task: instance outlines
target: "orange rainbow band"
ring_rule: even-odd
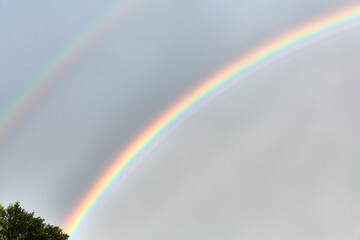
[[[330,14],[288,32],[268,42],[243,56],[214,75],[207,79],[184,96],[167,110],[144,130],[114,159],[112,163],[102,175],[95,183],[81,201],[71,213],[63,225],[64,230],[73,238],[84,221],[107,191],[126,171],[144,153],[149,150],[154,143],[164,138],[167,131],[177,125],[203,104],[221,91],[235,83],[260,66],[271,62],[296,50],[310,45],[310,44],[334,35],[342,31],[354,28],[360,23],[360,4],[356,4]]]

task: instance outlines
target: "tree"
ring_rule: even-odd
[[[44,219],[39,217],[35,217],[33,212],[29,213],[20,207],[20,203],[16,202],[15,204],[11,204],[5,209],[0,203],[0,240],[66,240],[70,237],[66,234],[58,227],[44,223]]]

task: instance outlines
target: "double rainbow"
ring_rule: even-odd
[[[234,84],[253,71],[277,59],[304,47],[339,33],[345,30],[354,28],[360,24],[360,4],[356,4],[326,16],[294,29],[266,43],[238,59],[231,64],[207,79],[201,84],[188,93],[167,110],[144,130],[114,159],[112,163],[102,175],[95,183],[70,215],[63,226],[65,231],[70,234],[71,238],[75,235],[81,225],[111,186],[122,176],[126,173],[130,166],[152,147],[154,143],[164,138],[168,131],[173,128],[181,122],[204,103],[220,92]]]

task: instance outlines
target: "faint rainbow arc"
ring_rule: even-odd
[[[7,101],[2,107],[0,104],[0,146],[9,133],[10,130],[18,123],[18,119],[24,114],[32,103],[47,89],[56,81],[61,72],[75,60],[77,56],[84,52],[103,32],[120,18],[123,17],[140,3],[145,3],[147,0],[133,0],[129,1],[121,0],[113,0],[101,9],[97,15],[85,26],[72,36],[35,72],[27,79],[25,80],[20,89],[17,90]]]
[[[72,239],[77,232],[79,228],[103,196],[109,189],[126,171],[134,162],[156,142],[160,140],[168,130],[179,123],[183,118],[210,98],[227,87],[239,80],[239,76],[243,74],[247,74],[260,65],[275,60],[279,57],[290,53],[313,42],[325,38],[338,32],[343,28],[357,26],[360,21],[360,4],[355,4],[299,27],[280,36],[268,42],[243,56],[209,78],[195,88],[173,105],[143,131],[115,158],[113,162],[95,183],[65,222],[63,226],[65,232],[69,233]]]

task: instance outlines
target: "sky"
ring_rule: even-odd
[[[308,239],[313,240],[360,239],[360,189],[359,160],[360,113],[358,109],[360,80],[360,27],[294,54],[250,76],[202,108],[161,142],[134,167],[102,200],[84,224],[76,238],[80,240],[111,239],[139,240],[144,239]],[[158,115],[196,85],[240,56],[271,38],[305,22],[355,2],[344,0],[261,0],[257,1],[215,0],[180,1],[150,0],[127,0],[119,4],[118,13],[95,34],[82,43],[80,50],[53,76],[48,87],[44,88],[19,116],[0,140],[0,203],[6,205],[19,201],[24,208],[44,218],[50,224],[61,225],[91,186],[119,152]],[[93,25],[106,9],[107,4],[99,0],[59,1],[37,0],[30,1],[0,0],[0,110],[8,105],[12,98],[39,69],[77,36]]]

